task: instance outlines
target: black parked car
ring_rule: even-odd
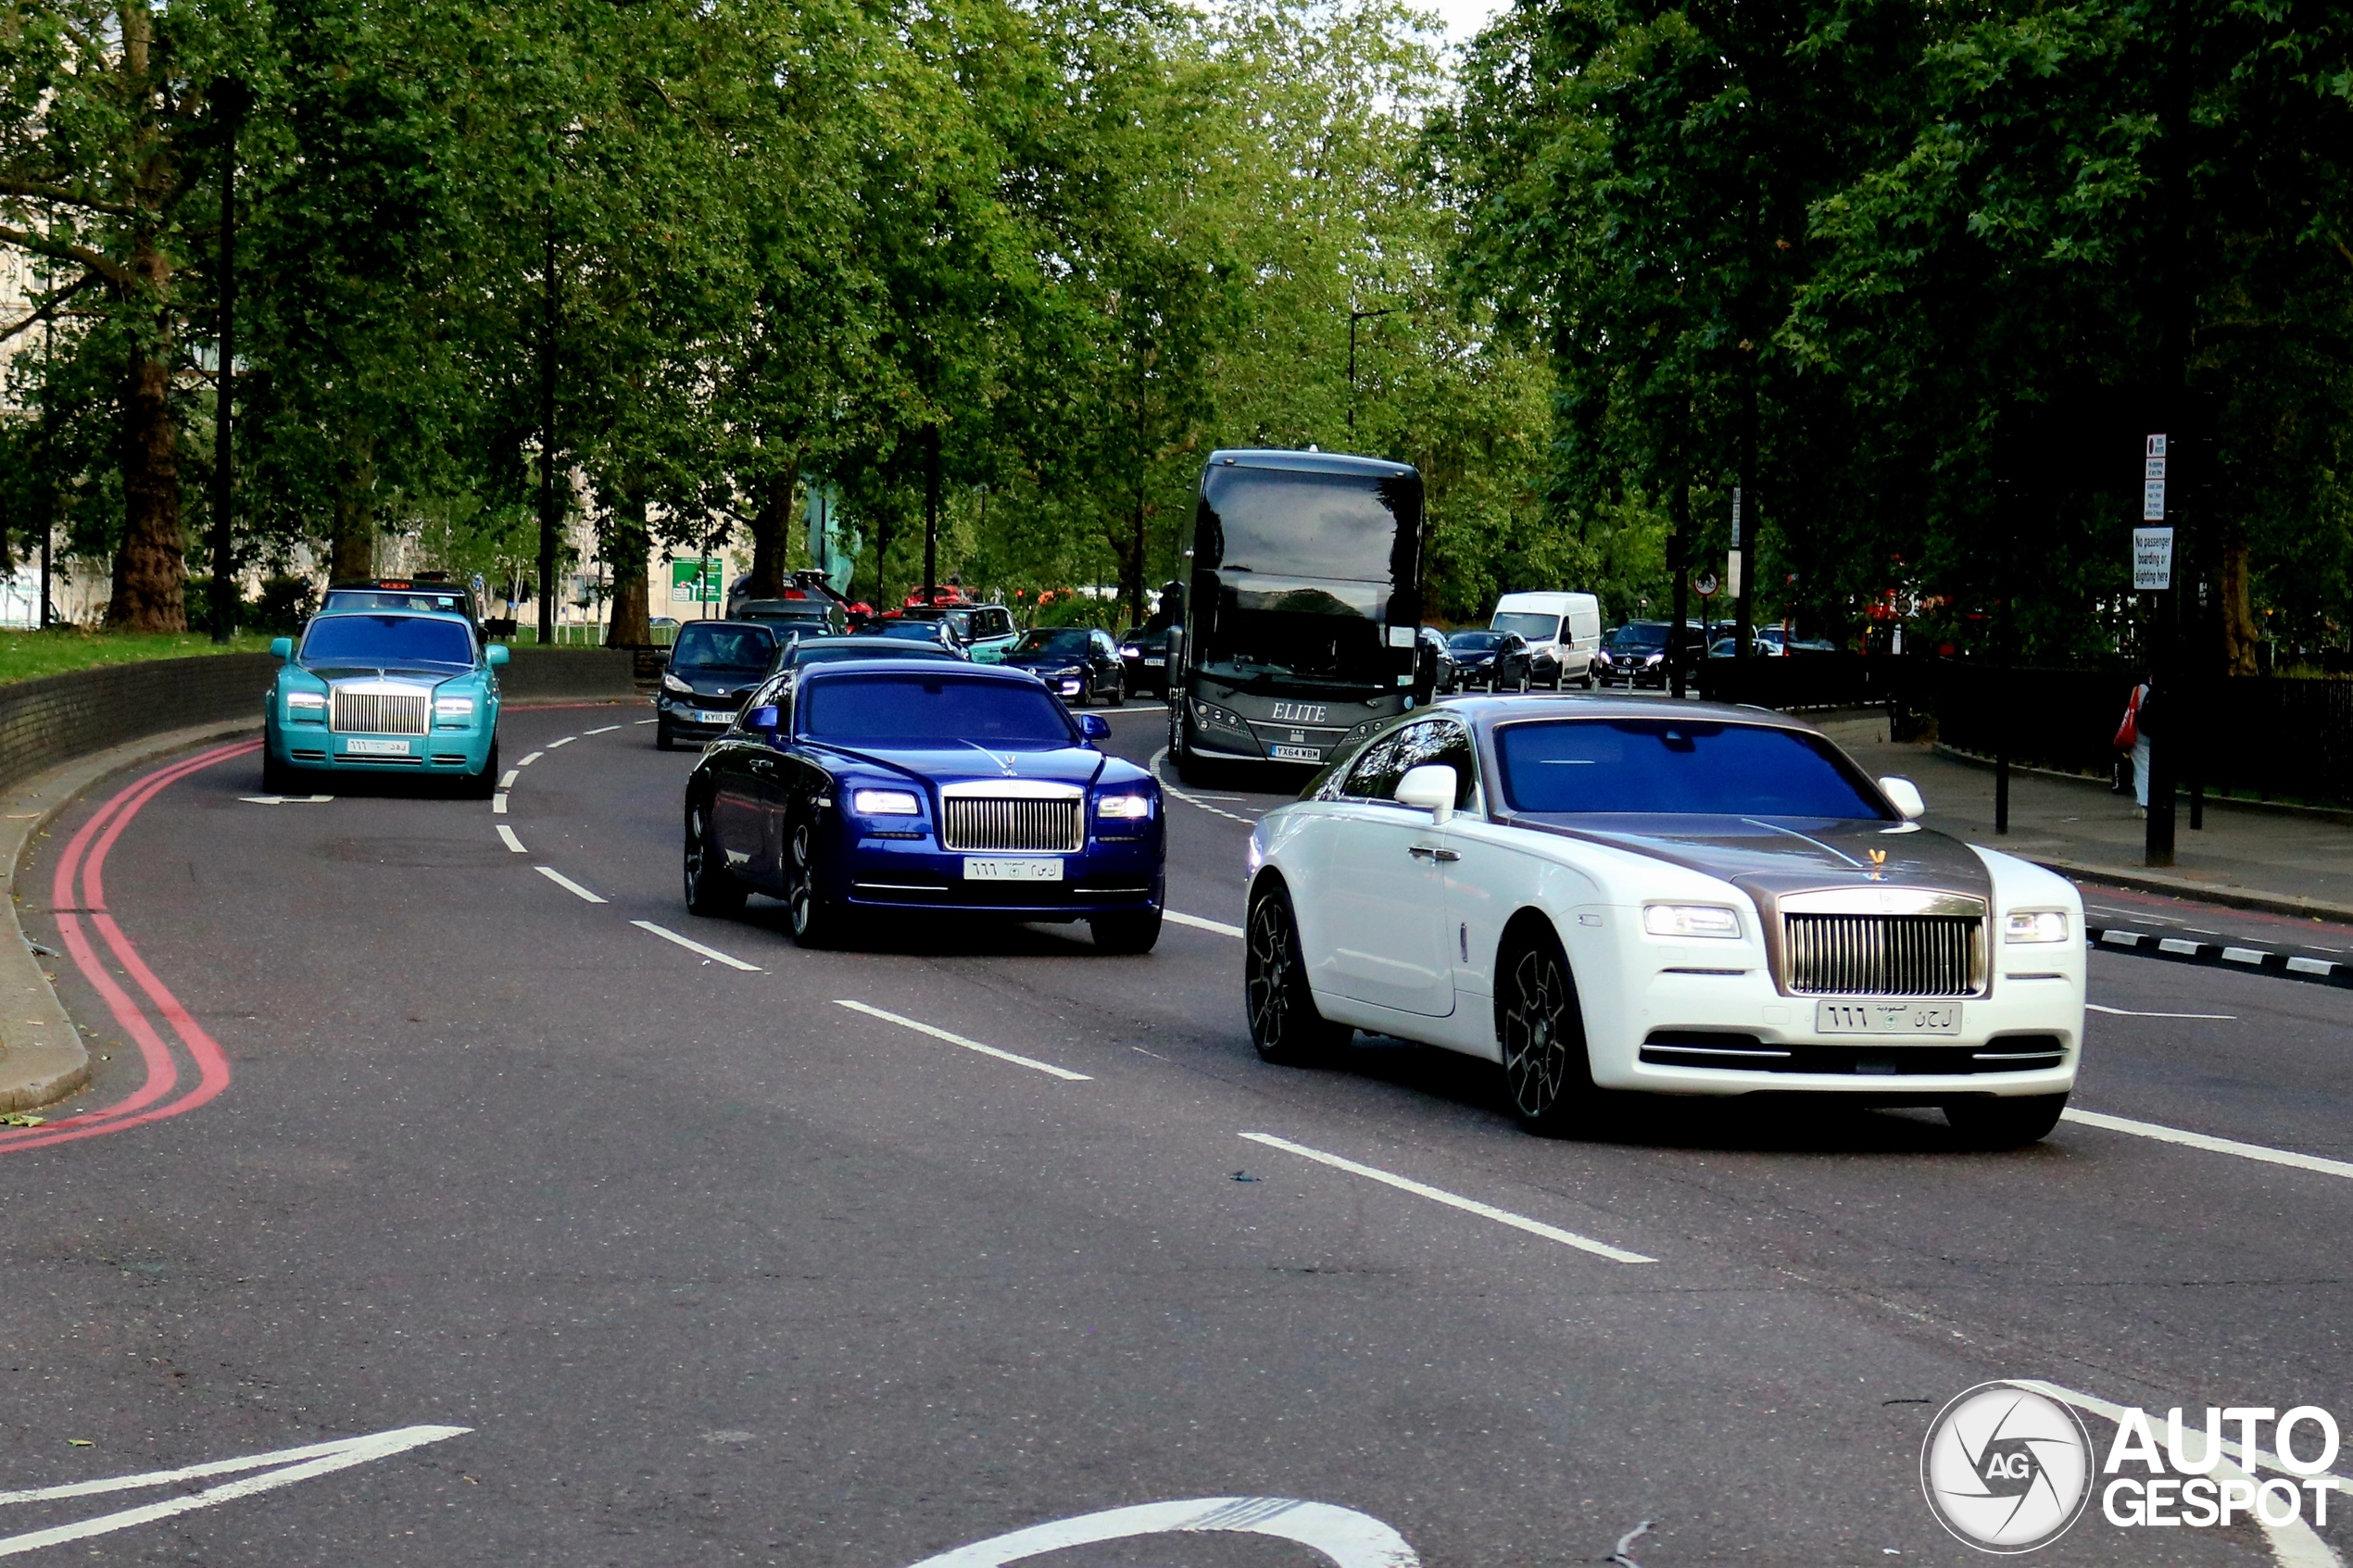
[[[907,638],[865,635],[791,639],[780,644],[770,668],[770,673],[852,659],[900,659],[913,660],[963,661],[959,654],[930,643]]]
[[[1038,628],[1023,634],[1001,662],[1005,668],[1024,670],[1038,676],[1070,706],[1082,709],[1100,695],[1117,707],[1125,702],[1125,675],[1119,649],[1105,631],[1082,627]]]
[[[1455,633],[1448,640],[1449,650],[1454,661],[1457,684],[1462,690],[1481,687],[1491,692],[1528,690],[1537,674],[1534,657],[1525,639],[1517,633],[1489,630],[1467,630]],[[1553,665],[1552,677],[1557,682],[1558,665]]]
[[[771,624],[746,621],[696,621],[682,624],[657,696],[657,748],[670,751],[683,739],[699,744],[722,734],[733,724],[743,703],[769,670],[780,639]]]

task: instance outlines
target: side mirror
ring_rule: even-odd
[[[1926,809],[1924,800],[1913,780],[1899,776],[1889,776],[1878,780],[1880,787],[1906,821],[1914,821],[1924,815]]]
[[[1106,719],[1100,715],[1092,713],[1081,713],[1076,716],[1081,735],[1089,744],[1108,739],[1111,734],[1111,727]]]
[[[752,708],[744,715],[743,725],[747,730],[773,734],[779,726],[779,710],[777,705],[768,704]]]
[[[1444,826],[1453,816],[1458,787],[1458,777],[1455,768],[1443,764],[1424,764],[1410,769],[1396,786],[1392,797],[1399,805],[1430,810],[1434,825]]]
[[[271,655],[283,660],[291,660],[294,647],[293,640],[289,637],[281,636],[272,639],[269,646]]]
[[[494,667],[503,666],[509,663],[510,655],[507,645],[492,644],[485,650],[485,660],[488,665]]]

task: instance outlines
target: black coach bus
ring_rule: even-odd
[[[1412,466],[1355,456],[1285,450],[1236,450],[1213,453],[1204,470],[1189,548],[1190,574],[1181,626],[1169,639],[1170,753],[1181,778],[1196,778],[1205,764],[1242,760],[1316,767],[1385,719],[1429,699],[1416,667],[1423,482]]]

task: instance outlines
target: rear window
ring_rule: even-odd
[[[1012,749],[1053,749],[1074,745],[1076,739],[1059,702],[1041,686],[1024,681],[965,678],[945,672],[849,674],[814,682],[803,699],[803,732],[811,737],[853,746],[990,746]]]
[[[448,591],[369,589],[365,590],[330,590],[322,608],[322,613],[373,610],[390,610],[465,614],[468,610],[464,595]]]
[[[411,616],[359,614],[318,617],[312,621],[302,643],[301,659],[305,664],[333,666],[453,666],[472,668],[475,661],[473,639],[468,626],[456,621]]]
[[[765,671],[771,659],[775,643],[774,635],[764,627],[689,624],[680,631],[671,660],[673,667]]]
[[[1513,723],[1497,727],[1495,739],[1501,790],[1511,809],[1532,813],[1669,814],[1889,820],[1891,816],[1852,768],[1823,739],[1798,732],[1733,723],[1645,719]]]

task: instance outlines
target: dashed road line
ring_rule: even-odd
[[[493,795],[491,809],[494,815],[508,815],[508,793],[501,791]]]
[[[2086,1010],[2115,1016],[2203,1021],[2236,1021],[2235,1015],[2166,1011],[2153,1011],[2116,1008],[2086,1002]]]
[[[509,825],[501,823],[497,825],[497,834],[509,850],[515,853],[528,853],[525,847]]]
[[[544,752],[535,751],[519,759],[518,768],[530,766],[544,756]]]
[[[985,1044],[932,1025],[852,999],[837,998],[837,1004],[852,1010],[890,1022],[980,1054],[1045,1073],[1062,1080],[1073,1082],[1091,1082],[1088,1075]]]
[[[534,868],[541,874],[587,902],[594,904],[605,904],[606,899],[545,864]]]
[[[650,718],[635,721],[635,724],[640,725],[655,724],[659,722],[658,719]]]
[[[2353,1163],[2220,1137],[2113,1115],[2070,1108],[2061,1114],[2066,1121],[2157,1141],[2347,1179],[2353,1179]]]
[[[498,782],[497,788],[501,790],[509,790],[513,787],[519,776],[519,769],[510,769],[502,775]]]
[[[1245,817],[1209,804],[1202,798],[1189,793],[1167,780],[1162,772],[1162,764],[1167,756],[1167,748],[1164,746],[1152,756],[1148,766],[1149,770],[1162,784],[1164,792],[1212,814],[1250,826],[1256,826],[1256,819]]]
[[[2210,940],[2164,936],[2148,932],[2087,924],[2086,938],[2092,946],[2169,960],[2214,967],[2229,966],[2241,972],[2353,989],[2353,963],[2285,951],[2283,947],[2258,947]]]
[[[1622,1248],[1536,1220],[1373,1167],[1266,1134],[1241,1133],[1240,1137],[1366,1178],[1426,1198],[1622,1264],[1652,1263],[1658,1260]]]
[[[623,727],[618,723],[583,732],[584,738],[614,731]]]
[[[648,921],[635,920],[631,922],[632,925],[700,955],[708,960],[748,972],[762,972],[759,967]]]
[[[1240,927],[1215,921],[1164,909],[1163,918],[1168,922],[1236,938],[1245,937],[1245,931]]]
[[[578,737],[574,735],[568,735],[549,743],[547,749],[551,750],[571,743]]]

